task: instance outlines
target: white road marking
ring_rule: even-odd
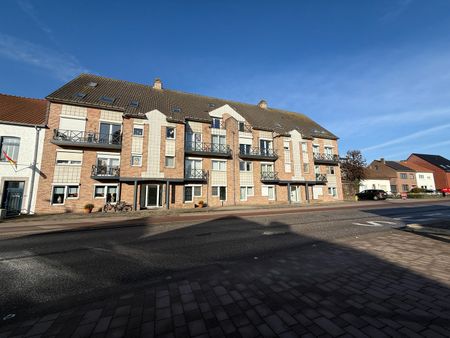
[[[367,226],[371,227],[375,226],[376,227],[380,227],[386,224],[391,225],[397,225],[397,223],[389,221],[386,221],[381,220],[377,221],[367,221],[364,223],[353,223],[354,225]]]

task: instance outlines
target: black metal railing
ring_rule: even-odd
[[[105,145],[110,145],[121,146],[122,136],[120,133],[108,134],[101,133],[89,131],[88,132],[82,131],[66,130],[58,129],[54,129],[53,140],[62,142],[67,143],[84,144]]]
[[[241,148],[240,151],[240,156],[243,157],[247,156],[252,157],[260,157],[273,158],[277,158],[277,152],[272,149],[255,147],[253,148]]]
[[[228,145],[212,143],[196,142],[186,142],[185,145],[185,151],[187,152],[208,153],[218,154],[229,155],[231,154],[231,149]]]
[[[202,169],[193,169],[189,170],[185,170],[185,179],[196,180],[206,180],[207,178],[207,171]]]
[[[111,166],[93,165],[92,168],[91,173],[91,177],[101,177],[99,176],[106,177],[111,177],[111,178],[120,176],[120,167],[116,166]]]
[[[316,177],[316,181],[321,182],[327,182],[327,176],[324,174],[317,174],[315,175]]]
[[[315,162],[327,162],[338,163],[339,161],[339,156],[334,154],[327,154],[319,153],[315,153],[313,154]]]
[[[265,171],[261,172],[261,180],[264,181],[277,181],[278,179],[278,172],[270,171]]]

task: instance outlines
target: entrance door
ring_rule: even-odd
[[[5,181],[4,189],[3,194],[2,208],[6,209],[6,216],[12,216],[19,215],[21,211],[22,207],[22,203],[24,186],[24,181]]]
[[[291,198],[291,202],[298,202],[300,201],[299,196],[299,186],[291,186],[290,196]]]
[[[146,188],[146,207],[160,207],[162,202],[161,196],[162,190],[160,185],[147,185]]]

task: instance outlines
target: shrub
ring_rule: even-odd
[[[414,187],[416,188],[412,188],[410,191],[410,193],[417,193],[415,194],[425,193],[425,189],[420,188],[418,187]]]
[[[95,206],[91,203],[87,203],[84,207],[84,209],[89,210],[91,210],[92,211],[94,207]]]

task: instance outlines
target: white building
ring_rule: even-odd
[[[430,170],[428,169],[413,163],[407,162],[401,162],[401,164],[406,166],[416,171],[416,177],[417,187],[424,189],[431,190],[436,190],[436,187],[434,179],[434,173]]]
[[[365,190],[374,189],[378,189],[386,191],[389,195],[391,192],[391,186],[390,181],[388,177],[384,177],[383,174],[380,173],[368,168],[367,167],[365,171],[366,177],[366,179],[361,181],[359,190],[360,192]]]
[[[11,216],[22,213],[33,213],[39,179],[43,145],[46,123],[47,102],[43,100],[26,98],[0,94],[0,200],[1,204],[0,208],[4,210],[2,215]]]

